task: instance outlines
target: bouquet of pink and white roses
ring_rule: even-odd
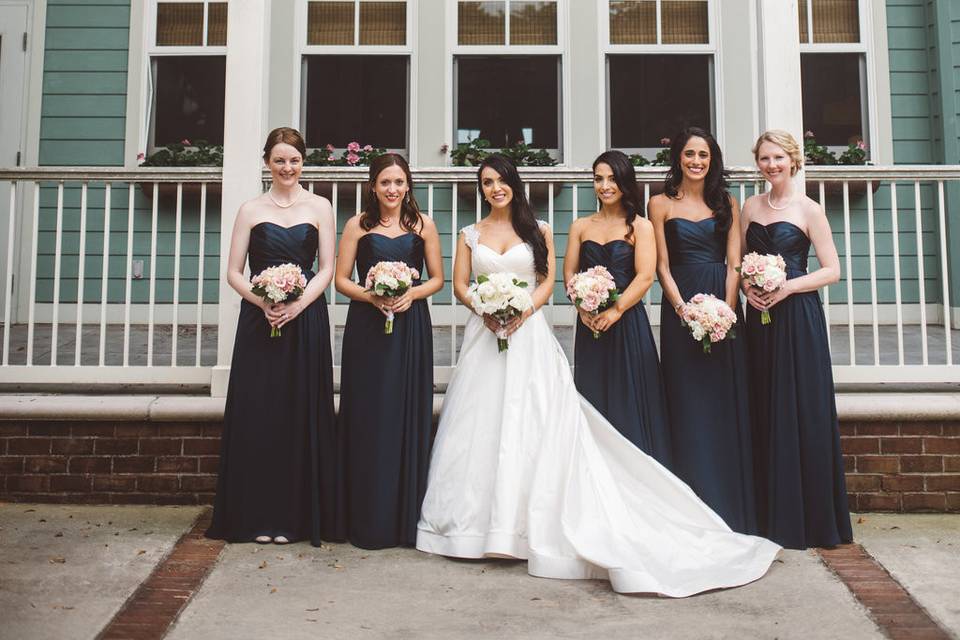
[[[784,259],[778,254],[759,254],[754,251],[745,255],[738,270],[748,285],[769,293],[783,287],[786,281],[786,267]],[[765,325],[771,322],[770,312],[764,309],[761,313],[761,323]]]
[[[567,296],[571,299],[578,308],[594,316],[614,303],[619,297],[620,293],[610,272],[603,266],[597,265],[574,275],[568,283],[566,289]],[[593,331],[594,340],[599,338],[599,332]]]
[[[366,276],[365,285],[366,290],[382,297],[400,297],[412,286],[414,280],[419,279],[419,272],[402,261],[381,261],[371,267]],[[384,334],[393,334],[394,311],[388,310],[384,330]]]
[[[251,279],[252,286],[251,291],[256,295],[274,304],[292,300],[302,295],[307,283],[306,278],[299,266],[289,263],[265,268],[261,273]],[[271,327],[271,337],[277,337],[281,335],[279,327]]]
[[[527,283],[518,279],[514,273],[497,272],[478,276],[475,283],[471,284],[468,290],[468,294],[474,311],[481,315],[491,314],[503,325],[533,306],[532,298],[526,289]],[[497,333],[498,341],[498,351],[502,352],[508,349],[508,342],[505,334],[502,330]]]
[[[694,339],[702,343],[703,353],[710,353],[712,344],[724,340],[727,336],[734,337],[733,327],[737,320],[735,312],[723,301],[711,294],[698,293],[692,297],[690,301],[683,305],[681,312],[681,321],[689,330]]]

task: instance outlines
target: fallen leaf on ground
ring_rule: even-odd
[[[277,592],[279,590],[275,587],[271,589],[270,593],[272,594]]]
[[[139,551],[138,549],[137,556],[142,555],[146,553],[146,550],[142,549],[140,549]]]
[[[66,563],[66,559],[63,557],[53,557],[48,561],[52,564],[62,564]]]

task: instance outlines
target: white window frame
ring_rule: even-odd
[[[295,24],[299,25],[298,46],[294,48],[293,73],[293,121],[297,123],[301,131],[305,131],[306,101],[306,56],[325,55],[404,55],[408,57],[406,137],[407,149],[390,149],[388,151],[405,154],[411,166],[416,164],[416,118],[418,75],[418,61],[417,48],[412,45],[417,36],[416,28],[418,15],[418,0],[354,0],[354,43],[349,45],[311,45],[307,44],[308,32],[308,2],[332,2],[345,0],[298,0],[295,7]],[[404,3],[406,7],[406,36],[404,45],[359,45],[360,3],[372,1]],[[338,149],[334,152],[339,155],[345,149]]]
[[[560,117],[558,121],[558,148],[546,150],[564,166],[570,154],[566,146],[572,135],[570,118],[571,98],[571,77],[569,55],[568,0],[544,0],[555,2],[557,9],[557,43],[552,45],[509,45],[510,2],[524,0],[496,0],[505,2],[505,43],[498,45],[460,45],[458,29],[459,3],[478,0],[447,0],[446,49],[446,73],[451,89],[447,96],[445,128],[450,138],[449,146],[452,150],[458,145],[455,125],[457,101],[457,84],[454,69],[454,59],[459,56],[560,56]]]
[[[849,53],[860,54],[860,77],[861,119],[863,126],[862,137],[867,146],[867,159],[874,162],[876,157],[872,143],[879,119],[876,73],[871,71],[876,70],[873,10],[870,5],[870,0],[858,0],[859,43],[813,43],[813,0],[797,0],[801,3],[806,3],[808,43],[800,42],[800,55],[822,53]],[[828,149],[838,154],[848,150],[846,145],[828,145]],[[805,122],[803,130],[808,130]]]
[[[226,45],[174,46],[156,45],[156,35],[158,3],[200,3],[204,5],[203,41],[206,42],[208,37],[208,13],[210,3],[222,2],[226,0],[147,0],[143,17],[143,59],[141,93],[143,108],[139,148],[148,154],[161,148],[154,145],[154,124],[155,120],[154,99],[155,58],[181,56],[226,56],[227,49]]]
[[[610,118],[610,88],[608,62],[610,54],[624,54],[639,55],[646,54],[669,55],[708,55],[712,57],[710,68],[710,93],[711,131],[722,148],[724,144],[725,132],[723,113],[723,100],[719,99],[723,95],[722,54],[720,34],[720,0],[707,0],[708,14],[708,42],[704,44],[662,44],[662,0],[656,0],[657,44],[612,44],[610,40],[610,0],[600,0],[601,10],[599,21],[601,52],[599,63],[599,75],[603,83],[603,90],[599,92],[599,112],[601,116],[601,130],[607,148],[613,148]],[[627,154],[639,153],[651,161],[662,147],[643,148],[637,147],[628,148],[616,147]]]

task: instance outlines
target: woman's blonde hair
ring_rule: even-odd
[[[780,147],[785,151],[792,161],[791,175],[795,175],[803,166],[804,160],[803,148],[791,134],[785,130],[773,129],[764,132],[760,135],[752,149],[756,161],[760,145],[765,142],[769,142]]]

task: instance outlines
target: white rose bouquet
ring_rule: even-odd
[[[533,301],[527,290],[527,283],[518,279],[514,273],[497,272],[485,275],[479,275],[474,283],[469,287],[468,292],[474,311],[481,315],[492,315],[503,325],[533,306]],[[497,333],[499,353],[507,350],[509,345],[505,334],[502,330]]]

